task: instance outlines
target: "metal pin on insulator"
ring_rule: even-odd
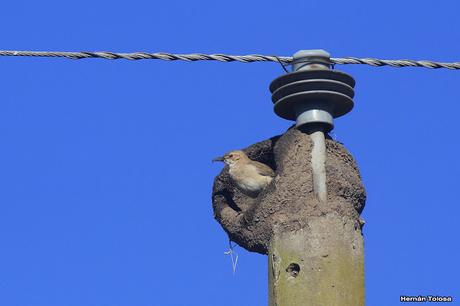
[[[270,89],[275,113],[282,118],[290,120],[296,120],[296,127],[303,127],[314,124],[321,124],[326,132],[333,129],[333,119],[342,116],[351,111],[354,105],[353,101],[355,81],[350,75],[336,70],[330,70],[331,62],[329,53],[323,50],[302,50],[294,54],[292,65],[294,71],[281,76],[274,80],[270,85]]]
[[[329,53],[323,50],[301,50],[294,54],[292,63],[293,71],[277,78],[270,85],[275,114],[283,118],[296,121],[296,127],[308,134],[312,142],[311,161],[313,185],[314,194],[321,203],[326,203],[328,198],[327,191],[326,163],[327,155],[325,134],[334,128],[333,119],[350,112],[353,107],[354,88],[355,82],[351,76],[342,72],[330,70],[331,62]]]

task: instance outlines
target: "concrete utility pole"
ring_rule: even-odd
[[[248,250],[269,255],[269,306],[364,306],[364,251],[362,233],[362,221],[359,216],[365,205],[365,193],[357,167],[352,157],[342,145],[330,139],[327,134],[333,127],[333,119],[347,113],[353,108],[354,82],[352,77],[344,73],[330,69],[330,55],[322,50],[298,51],[294,56],[293,71],[274,80],[270,86],[275,113],[283,118],[296,121],[296,125],[281,136],[257,143],[244,150],[250,158],[270,165],[277,173],[271,184],[254,199],[243,195],[233,184],[226,168],[216,177],[213,190],[213,206],[216,218],[232,240]]]

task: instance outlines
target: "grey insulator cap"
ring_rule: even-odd
[[[318,124],[323,125],[326,131],[332,130],[333,126],[333,119],[348,113],[353,107],[354,88],[355,82],[353,78],[347,74],[334,70],[330,70],[331,62],[329,53],[323,50],[301,50],[294,54],[292,63],[294,71],[284,75],[274,80],[269,87],[272,94],[272,100],[275,105],[274,109],[276,114],[283,118],[291,120],[296,120],[296,126],[301,127],[313,124]]]
[[[309,70],[322,69],[330,69],[331,63],[330,59],[330,55],[327,51],[320,49],[316,50],[301,50],[297,52],[293,55],[292,71]]]

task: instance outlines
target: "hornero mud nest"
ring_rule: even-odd
[[[359,216],[364,207],[366,196],[359,172],[354,159],[344,146],[328,137],[326,141],[327,156],[326,161],[327,186],[328,198],[327,203],[320,203],[314,195],[311,165],[311,158],[312,142],[309,136],[295,128],[291,128],[284,134],[254,144],[242,150],[252,159],[267,164],[277,173],[270,185],[259,194],[257,198],[251,198],[241,193],[235,186],[229,176],[226,166],[215,179],[212,194],[212,199],[214,214],[216,219],[227,233],[230,239],[250,251],[267,255],[271,238],[275,227],[284,231],[295,231],[308,228],[308,220],[313,217],[323,216],[332,213],[337,214],[346,222],[354,222],[356,229],[360,231],[363,223]]]

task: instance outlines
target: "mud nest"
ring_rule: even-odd
[[[251,198],[241,193],[236,187],[229,176],[226,166],[215,179],[212,196],[214,215],[216,219],[227,233],[230,239],[249,251],[267,254],[274,228],[281,228],[285,231],[293,231],[308,227],[308,221],[311,217],[322,216],[331,213],[336,213],[348,222],[355,222],[356,226],[361,226],[359,215],[364,208],[366,195],[357,166],[353,158],[343,145],[330,139],[326,139],[327,156],[326,166],[328,199],[327,203],[320,203],[315,196],[313,191],[312,172],[310,163],[311,157],[312,141],[308,135],[292,127],[285,134],[262,141],[243,149],[250,158],[269,165],[276,172],[276,176],[268,187],[260,193],[257,198]]]

